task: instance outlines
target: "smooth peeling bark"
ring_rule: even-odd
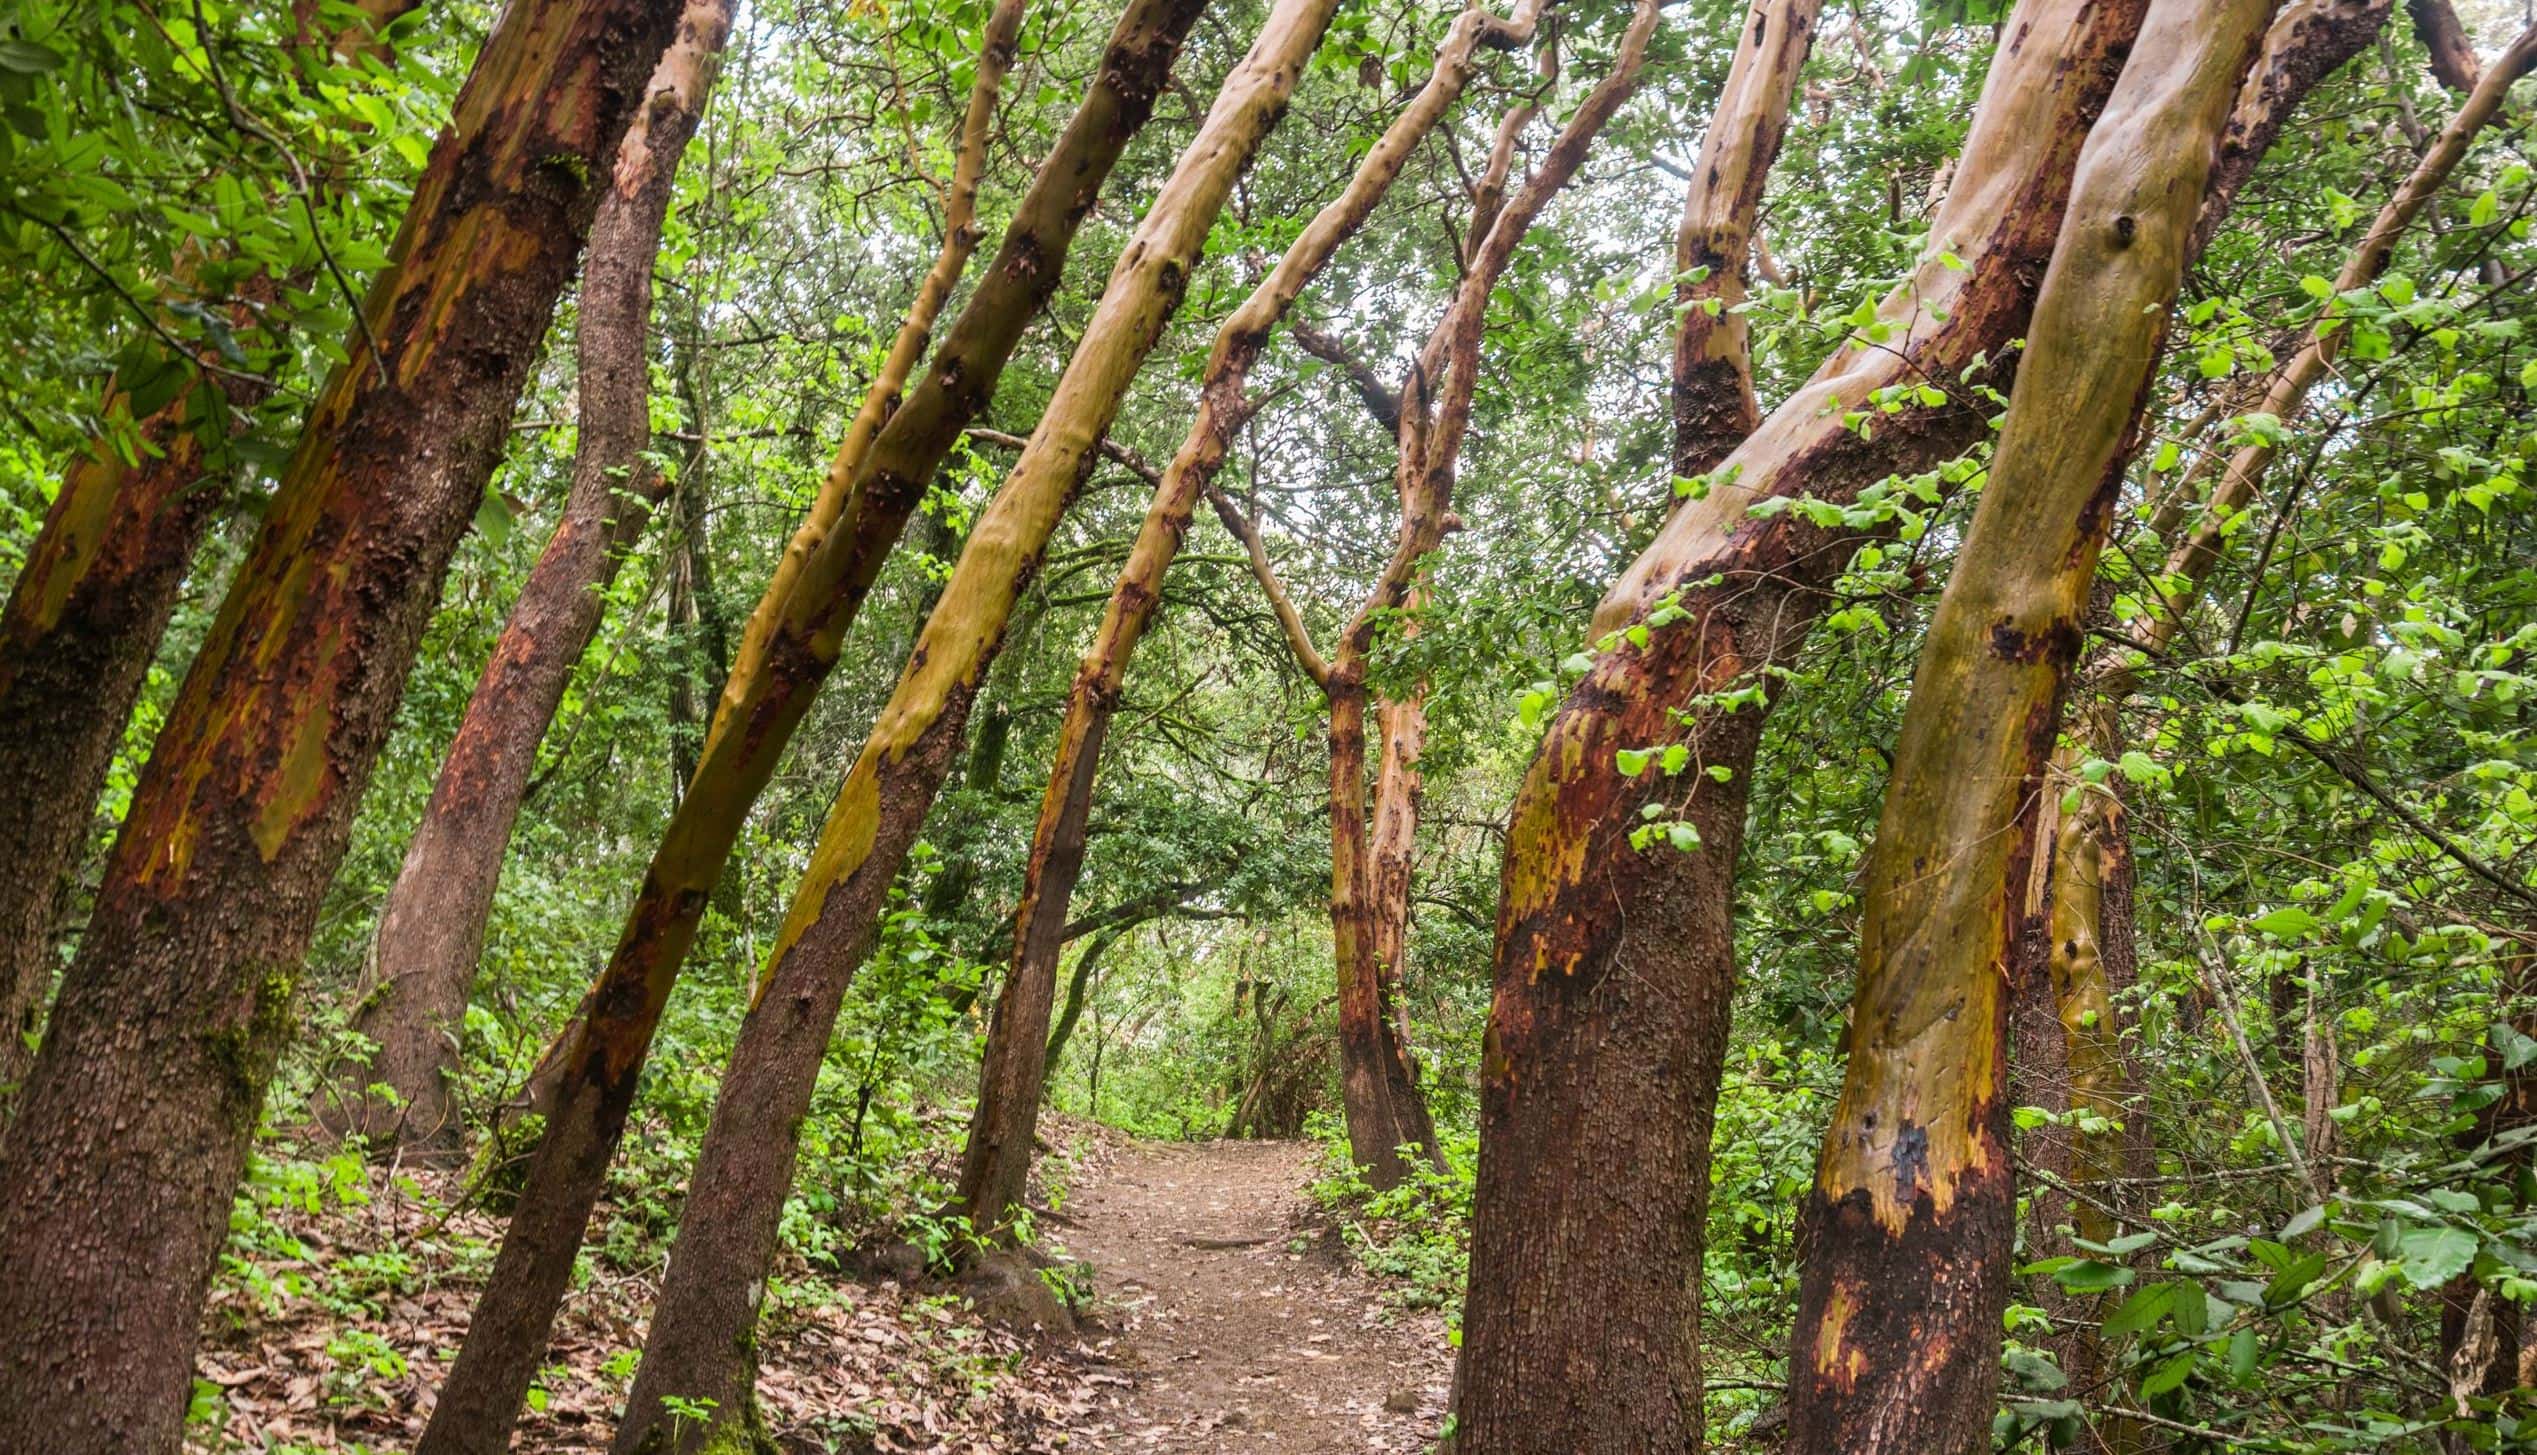
[[[358,336],[318,398],[266,516],[145,767],[0,1164],[0,1426],[22,1445],[54,1452],[173,1451],[179,1444],[202,1305],[268,1080],[285,1039],[300,961],[450,558],[479,504],[555,300],[569,280],[608,165],[679,14],[672,0],[548,0],[511,6],[481,52],[363,313],[385,370]]]
[[[1001,643],[1015,604],[1091,466],[1135,376],[1178,304],[1225,198],[1282,112],[1335,7],[1336,0],[1279,0],[1246,56],[1226,78],[1204,122],[1123,251],[1071,361],[1012,473],[980,516],[897,684],[840,789],[780,931],[734,1051],[699,1158],[645,1349],[614,1447],[619,1452],[705,1449],[755,1429],[753,1333],[815,1081],[844,994],[871,947],[888,892],[948,772],[981,680]],[[672,1418],[668,1397],[716,1401],[705,1421]]]
[[[693,777],[664,831],[610,961],[585,997],[584,1010],[552,1073],[546,1124],[489,1282],[420,1447],[424,1455],[500,1449],[525,1397],[635,1094],[641,1068],[685,956],[749,813],[835,662],[852,619],[944,455],[988,400],[1022,332],[1061,281],[1065,256],[1119,155],[1147,118],[1204,0],[1130,0],[1107,45],[1100,71],[1016,210],[997,253],[914,389],[861,456],[843,521],[802,567],[761,671],[730,678],[739,699],[726,698]]]
[[[132,422],[131,458],[106,438],[92,440],[69,465],[0,616],[0,1108],[33,1061],[32,1037],[57,965],[55,938],[63,899],[77,874],[100,792],[194,555],[224,498],[205,448],[271,395],[273,378],[222,370],[220,354],[206,346],[185,388],[154,412]],[[361,16],[331,46],[342,61],[386,52],[379,34],[412,7],[412,0],[364,0]],[[250,337],[266,326],[261,310],[299,280],[255,275],[238,281],[228,323]],[[130,395],[111,377],[101,398],[100,417],[130,412]]]
[[[1755,0],[1745,21],[1735,59],[1695,163],[1675,248],[1677,328],[1672,383],[1675,475],[1698,476],[1715,466],[1760,423],[1761,411],[1753,389],[1747,324],[1739,306],[1747,301],[1747,274],[1763,190],[1784,136],[1795,88],[1818,27],[1823,0]]]
[[[1065,920],[1082,865],[1099,754],[1135,647],[1159,606],[1162,583],[1198,502],[1221,469],[1231,442],[1256,408],[1246,392],[1248,374],[1296,298],[1382,199],[1417,145],[1449,112],[1479,65],[1483,48],[1508,49],[1529,42],[1545,0],[1528,0],[1503,21],[1476,8],[1463,12],[1440,45],[1430,77],[1370,149],[1344,189],[1313,218],[1271,272],[1219,330],[1205,371],[1197,416],[1158,486],[1098,628],[1074,678],[1026,868],[1010,968],[990,1027],[955,1205],[978,1230],[1001,1230],[1026,1185],[1039,1105],[1073,1015],[1051,1036],[1049,1019]],[[1078,968],[1079,987],[1091,955]]]
[[[1870,1452],[1969,1452],[1990,1448],[2016,1199],[2007,1119],[2008,987],[2036,857],[2063,692],[2080,655],[2095,566],[2114,513],[2128,442],[2153,379],[2207,179],[2236,93],[2266,29],[2270,0],[2154,0],[2104,116],[2081,155],[2063,233],[2046,276],[1989,479],[1923,647],[1866,876],[1859,973],[1847,1042],[1848,1065],[1801,1224],[1802,1275],[1790,1364],[1790,1441],[1796,1448]]]
[[[1648,624],[1648,645],[1603,649],[1550,724],[1512,809],[1497,936],[1495,993],[1482,1063],[1481,1149],[1457,1411],[1460,1455],[1697,1449],[1702,1437],[1697,1285],[1708,1196],[1708,1152],[1734,980],[1732,910],[1749,775],[1767,706],[1700,706],[1695,697],[1773,681],[1762,669],[1788,666],[1858,537],[1787,512],[1754,517],[1755,502],[1804,494],[1844,501],[1891,475],[1930,469],[1984,436],[1986,407],[1972,394],[1882,417],[1868,440],[1841,424],[1879,390],[1927,379],[1949,382],[2022,335],[2068,199],[2072,166],[2141,24],[2143,1],[2026,0],[2005,29],[1947,199],[1933,222],[1932,251],[1880,309],[1890,338],[1841,350],[1712,474],[1719,483],[1676,513],[1603,604],[1597,633]],[[1690,747],[1693,767],[1671,780],[1621,774],[1616,751],[1676,742]],[[1697,852],[1628,843],[1647,803],[1701,835]]]
[[[455,1154],[463,1137],[452,1092],[466,1007],[507,844],[535,768],[538,746],[604,613],[605,591],[669,482],[640,461],[650,438],[648,346],[654,264],[680,160],[701,118],[718,56],[730,29],[734,0],[690,0],[620,148],[590,231],[578,313],[578,437],[573,479],[561,519],[520,591],[462,718],[379,920],[373,985],[352,1023],[377,1049],[344,1068],[319,1114],[325,1126],[363,1136],[374,1150]]]
[[[2109,1190],[2147,1162],[2146,1127],[2132,1102],[2135,1084],[2123,1047],[2113,992],[2131,983],[2137,966],[2131,845],[2119,780],[2090,787],[2060,828],[2050,873],[2047,985],[2066,1060],[2069,1104],[2122,1122],[2119,1132],[2071,1131],[2065,1177],[2089,1196],[2070,1200],[2077,1233],[2099,1243],[2113,1230],[2102,1207],[2122,1204]],[[2169,650],[2227,549],[2229,525],[2253,504],[2278,450],[2258,441],[2229,456],[2199,520],[2173,544],[2159,572],[2157,608],[2135,623],[2123,644],[2101,651],[2080,673],[2086,696],[2077,714],[2077,739],[2095,756],[2112,762],[2130,746],[2121,709],[2141,686],[2142,665]],[[2368,287],[2386,270],[2394,249],[2469,154],[2476,136],[2499,114],[2509,88],[2537,62],[2537,29],[2507,48],[2377,215],[2336,278],[2338,294]],[[2288,424],[2302,413],[2315,386],[2331,373],[2344,334],[2309,327],[2255,407]],[[2288,14],[2274,28],[2247,94],[2256,94],[2281,46]],[[2305,93],[2279,93],[2284,111]],[[2181,523],[2185,511],[2176,506],[2161,514]]]

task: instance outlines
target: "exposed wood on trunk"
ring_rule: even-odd
[[[1706,495],[1683,506],[1604,604],[1597,630],[1649,627],[1646,647],[1613,640],[1552,721],[1513,808],[1497,938],[1495,995],[1482,1065],[1482,1146],[1458,1405],[1460,1448],[1469,1455],[1696,1449],[1703,1429],[1696,1291],[1707,1199],[1708,1148],[1733,984],[1733,874],[1763,707],[1692,706],[1698,694],[1772,682],[1760,670],[1789,664],[1853,538],[1789,513],[1752,517],[1753,503],[1805,493],[1839,501],[1894,473],[1930,469],[1983,435],[1985,408],[1969,396],[1880,418],[1872,440],[1844,427],[1842,417],[1882,388],[1957,378],[2022,334],[2067,201],[2072,165],[2141,23],[2142,4],[2027,0],[2006,27],[1947,199],[1933,221],[1932,252],[1881,308],[1887,341],[1845,348],[1723,463]],[[1683,775],[1651,784],[1619,772],[1617,751],[1680,741],[1692,751]],[[1647,803],[1700,835],[1698,851],[1629,844]]]
[[[1675,475],[1695,477],[1714,467],[1760,423],[1761,413],[1753,388],[1746,321],[1739,307],[1748,299],[1746,280],[1764,187],[1782,141],[1799,74],[1809,56],[1822,9],[1821,0],[1756,0],[1745,22],[1737,54],[1694,167],[1675,251],[1675,299],[1680,321],[1675,342],[1672,388]]]
[[[55,940],[62,906],[91,835],[97,800],[193,558],[226,493],[213,477],[223,464],[204,442],[221,439],[271,394],[272,379],[216,367],[221,356],[207,344],[179,393],[132,425],[131,456],[105,437],[94,438],[69,465],[0,616],[0,1114],[33,1059],[28,1045],[58,965]],[[413,7],[413,0],[362,0],[359,19],[334,40],[332,50],[342,62],[384,53],[383,30]],[[230,329],[248,339],[267,326],[260,310],[307,280],[256,275],[231,283]],[[108,379],[99,416],[130,415],[133,397],[118,379]],[[188,251],[181,265],[199,271],[200,252]]]
[[[999,650],[1016,603],[1091,466],[1135,376],[1179,302],[1217,216],[1262,139],[1273,129],[1335,8],[1336,0],[1279,0],[1124,249],[1078,346],[1014,470],[980,516],[899,680],[841,787],[779,932],[716,1103],[616,1450],[703,1450],[755,1428],[753,1333],[814,1084],[844,994],[871,947],[887,895],[947,773],[983,675]],[[716,1401],[708,1420],[673,1419],[666,1401],[669,1396]]]
[[[322,895],[344,852],[354,806],[378,757],[448,560],[478,507],[540,337],[573,267],[612,155],[678,18],[674,0],[520,0],[487,39],[364,310],[365,332],[319,394],[257,537],[182,688],[135,792],[92,919],[0,1160],[0,1421],[17,1443],[56,1452],[174,1451],[180,1439],[200,1315],[268,1080],[289,1030],[289,1002]]]
[[[2154,374],[2218,142],[2271,10],[2270,0],[2154,0],[2105,113],[2080,156],[2063,231],[2044,282],[1989,480],[1933,619],[1919,663],[1866,880],[1858,985],[1847,1038],[1848,1064],[1801,1227],[1802,1281],[1791,1355],[1790,1438],[1798,1448],[1862,1452],[1967,1452],[1990,1448],[2014,1216],[2007,1087],[2009,982],[2039,852],[2062,694],[2080,655],[2095,566],[2113,515],[2128,443]]]
[[[648,348],[654,264],[679,163],[702,115],[715,64],[730,28],[733,0],[689,0],[676,39],[651,78],[646,102],[625,134],[591,229],[578,312],[578,437],[572,482],[563,515],[516,599],[463,716],[379,920],[373,984],[352,1023],[378,1050],[345,1068],[321,1119],[337,1131],[359,1132],[381,1151],[409,1147],[453,1154],[462,1138],[451,1088],[465,1011],[503,859],[544,734],[602,617],[606,588],[668,481],[639,458],[650,441]]]
[[[490,1448],[510,1427],[531,1380],[636,1089],[637,1079],[683,959],[752,806],[835,661],[850,622],[945,453],[987,401],[1022,331],[1061,280],[1065,255],[1110,170],[1150,113],[1203,0],[1130,0],[1107,44],[1099,74],[1016,210],[997,255],[905,404],[891,415],[857,465],[844,519],[803,566],[762,670],[735,674],[701,761],[656,850],[614,953],[587,998],[584,1018],[561,1061],[547,1123],[488,1287],[422,1442],[423,1455]]]
[[[1368,680],[1379,622],[1413,603],[1423,562],[1460,523],[1450,512],[1454,477],[1476,394],[1482,332],[1488,299],[1536,217],[1573,176],[1603,125],[1635,91],[1659,11],[1649,0],[1638,7],[1607,72],[1567,121],[1535,169],[1508,193],[1515,143],[1536,115],[1536,102],[1521,102],[1504,117],[1473,195],[1472,240],[1457,287],[1400,389],[1395,480],[1402,518],[1390,560],[1338,639],[1322,684],[1329,711],[1329,795],[1333,857],[1331,911],[1338,994],[1340,1082],[1353,1159],[1378,1191],[1405,1181],[1415,1161],[1443,1165],[1399,1005],[1400,962],[1381,955],[1386,916],[1407,925],[1407,900],[1387,908],[1378,900],[1378,852],[1369,824],[1387,810],[1400,817],[1391,832],[1415,837],[1414,801],[1368,804],[1366,719],[1375,706]]]
[[[1093,640],[1076,673],[1027,863],[1010,966],[993,1020],[982,1064],[980,1093],[964,1154],[957,1206],[981,1231],[1002,1228],[1006,1210],[1021,1201],[1045,1078],[1063,1038],[1047,1037],[1059,947],[1054,931],[1063,924],[1081,868],[1100,750],[1135,647],[1160,603],[1162,584],[1202,492],[1209,492],[1233,438],[1255,408],[1245,391],[1248,374],[1296,298],[1380,201],[1418,143],[1449,112],[1477,65],[1482,47],[1506,48],[1528,40],[1544,0],[1529,0],[1508,22],[1473,8],[1458,19],[1439,51],[1430,79],[1368,152],[1342,193],[1323,208],[1217,335],[1202,387],[1198,416],[1160,481]]]

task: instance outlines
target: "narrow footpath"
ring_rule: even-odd
[[[1312,1148],[1300,1143],[1220,1142],[1201,1144],[1130,1143],[1092,1171],[1066,1206],[1065,1248],[1092,1266],[1098,1300],[1085,1342],[1125,1378],[1116,1395],[1070,1442],[1075,1448],[1124,1452],[1239,1452],[1243,1455],[1402,1455],[1431,1449],[1446,1413],[1452,1363],[1442,1316],[1394,1309],[1314,1221],[1306,1194]]]

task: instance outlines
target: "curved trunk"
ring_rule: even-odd
[[[540,742],[602,617],[607,587],[668,481],[639,462],[650,437],[648,351],[653,267],[679,162],[701,118],[713,69],[730,28],[733,0],[689,0],[675,41],[652,76],[645,106],[625,135],[590,232],[579,306],[579,431],[572,483],[561,520],[522,588],[464,713],[379,920],[373,986],[352,1023],[377,1049],[344,1070],[318,1116],[331,1130],[360,1133],[378,1151],[415,1148],[451,1155],[462,1138],[451,1092],[467,1001],[508,840],[529,785]]]
[[[1847,1069],[1801,1224],[1803,1270],[1791,1361],[1790,1436],[1799,1449],[1964,1453],[1990,1447],[2016,1195],[2008,1139],[2008,976],[2020,941],[2064,687],[2079,655],[2097,557],[2113,514],[2128,440],[2154,375],[2197,211],[2231,105],[2263,35],[2270,0],[2154,0],[2103,118],[2083,152],[1985,491],[1927,633],[1869,866]]]
[[[521,0],[487,40],[363,312],[378,355],[359,337],[318,398],[266,516],[146,766],[0,1164],[0,1422],[19,1442],[61,1453],[175,1449],[180,1437],[202,1304],[269,1077],[285,1039],[298,967],[452,553],[478,506],[554,301],[569,280],[607,163],[671,34],[679,6],[666,0]]]
[[[1754,517],[1751,505],[1802,493],[1844,502],[1888,476],[1932,469],[1984,435],[1986,407],[1970,396],[1881,417],[1871,440],[1842,423],[1877,391],[1930,379],[1954,380],[2022,334],[2068,198],[2070,168],[2141,22],[2141,1],[2027,0],[2007,27],[1932,240],[1964,260],[1960,269],[1931,254],[1882,307],[1888,342],[1843,350],[1711,474],[1716,483],[1681,508],[1604,603],[1597,632],[1647,627],[1644,647],[1613,636],[1551,723],[1513,807],[1497,937],[1496,987],[1482,1062],[1481,1156],[1457,1416],[1463,1455],[1696,1449],[1702,1433],[1697,1284],[1708,1192],[1708,1150],[1734,978],[1732,900],[1749,774],[1779,667],[1788,665],[1856,537],[1786,512]],[[1680,742],[1690,753],[1682,774],[1645,782],[1621,770],[1619,752]]]
[[[68,467],[0,616],[0,885],[0,1108],[34,1060],[29,1044],[57,965],[55,933],[93,823],[96,803],[189,567],[224,494],[210,475],[205,446],[270,397],[272,377],[213,371],[221,357],[206,347],[184,388],[137,421],[128,457],[114,441],[94,439]],[[378,35],[412,7],[413,0],[362,0],[359,21],[333,40],[332,51],[347,60],[386,51]],[[228,285],[243,301],[228,311],[231,330],[249,338],[268,325],[262,308],[306,280],[257,274]],[[98,414],[130,413],[131,398],[119,377],[107,380]]]
[[[2123,1046],[2112,992],[2130,983],[2138,965],[2132,914],[2132,856],[2119,779],[2090,788],[2060,827],[2050,878],[2048,977],[2043,987],[2066,1059],[2068,1103],[2123,1123],[2118,1132],[2069,1131],[2059,1172],[2086,1195],[2067,1200],[2079,1236],[2101,1243],[2116,1231],[2103,1207],[2124,1203],[2109,1190],[2148,1164],[2147,1134]],[[2159,609],[2140,620],[2125,647],[2105,650],[2079,674],[2087,692],[2078,735],[2091,754],[2110,762],[2128,747],[2121,706],[2140,687],[2140,663],[2166,651],[2227,547],[2229,524],[2252,505],[2277,449],[2257,442],[2230,456],[2197,524],[2172,548],[2161,568]],[[2367,287],[2387,268],[2393,248],[2455,171],[2515,80],[2537,64],[2537,30],[2507,49],[2377,216],[2336,280],[2337,294]],[[2255,407],[2288,424],[2302,412],[2310,392],[2330,371],[2344,334],[2310,327]],[[2305,92],[2266,84],[2297,15],[2277,20],[2249,94],[2264,93],[2275,111],[2286,112]],[[2080,1385],[2101,1361],[2091,1318],[2081,1312],[2066,1343],[2065,1367]],[[2162,521],[2181,522],[2186,502],[2163,502]],[[2356,51],[2368,38],[2347,30],[2337,44]],[[2133,1437],[2127,1426],[2111,1431],[2118,1442]]]
[[[966,1143],[956,1205],[978,1230],[1000,1229],[1026,1184],[1037,1115],[1046,1081],[1079,1007],[1085,971],[1080,964],[1065,1017],[1052,1037],[1047,1030],[1063,927],[1082,861],[1100,751],[1133,651],[1159,605],[1162,584],[1201,494],[1211,491],[1232,438],[1254,410],[1244,391],[1249,371],[1293,302],[1383,197],[1420,140],[1443,118],[1468,82],[1483,46],[1505,49],[1529,40],[1544,0],[1527,0],[1507,22],[1475,9],[1463,12],[1441,46],[1429,80],[1371,148],[1341,194],[1322,209],[1217,335],[1202,387],[1198,416],[1157,488],[1098,630],[1072,685],[1026,869],[1011,963],[983,1054],[979,1096]]]
[[[699,1160],[616,1450],[702,1450],[755,1428],[753,1335],[811,1094],[842,998],[873,941],[887,893],[942,784],[982,677],[1002,642],[1014,605],[1088,470],[1137,372],[1178,304],[1216,217],[1261,140],[1274,126],[1329,20],[1337,0],[1280,0],[1122,253],[1083,337],[1013,472],[981,515],[895,689],[840,789],[744,1022]],[[716,1401],[705,1421],[672,1419],[669,1395]]]
[[[2204,250],[2234,207],[2238,195],[2306,96],[2321,82],[2379,38],[2394,0],[2289,0],[2273,21],[2254,69],[2241,88],[2238,102],[2226,127],[2190,244],[2194,256]]]
[[[425,1453],[499,1449],[525,1396],[635,1094],[639,1073],[684,957],[748,814],[837,657],[850,622],[944,454],[988,399],[1021,333],[1061,280],[1065,255],[1112,165],[1147,119],[1201,0],[1131,0],[1109,41],[1099,75],[1016,211],[998,253],[907,402],[892,414],[856,467],[845,521],[824,539],[793,585],[766,664],[753,674],[736,673],[694,777],[664,831],[611,958],[585,999],[585,1012],[554,1073],[551,1109],[521,1198],[422,1447]]]

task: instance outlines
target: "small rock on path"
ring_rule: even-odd
[[[1089,1344],[1127,1381],[1116,1399],[1069,1443],[1100,1451],[1208,1452],[1213,1455],[1405,1455],[1430,1449],[1446,1413],[1452,1363],[1442,1316],[1398,1310],[1314,1228],[1305,1189],[1314,1149],[1302,1143],[1219,1142],[1202,1144],[1129,1144],[1093,1173],[1067,1205],[1066,1249],[1092,1266],[1101,1331],[1087,1330]]]

